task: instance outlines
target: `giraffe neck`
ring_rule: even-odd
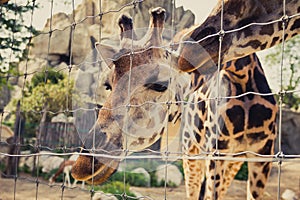
[[[239,58],[243,57],[252,53],[269,48],[282,42],[284,37],[285,40],[297,35],[300,31],[300,16],[296,15],[300,12],[300,1],[294,0],[287,0],[285,6],[285,14],[282,0],[274,0],[270,1],[258,0],[224,0],[223,19],[221,23],[222,1],[220,0],[207,19],[201,25],[196,27],[184,36],[184,41],[199,41],[197,44],[183,43],[180,48],[180,53],[179,64],[181,69],[185,71],[192,71],[198,68],[203,71],[213,67],[211,60],[217,63],[219,56],[219,45],[220,31],[224,29],[221,51],[221,59],[222,63]],[[285,24],[284,33],[283,30],[283,24]],[[202,39],[208,37],[207,39]]]

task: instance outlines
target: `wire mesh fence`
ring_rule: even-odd
[[[0,150],[2,174],[2,182],[9,181],[11,186],[0,188],[1,193],[6,190],[11,191],[11,196],[0,196],[0,199],[20,199],[21,190],[31,191],[35,199],[46,199],[48,194],[41,192],[47,190],[59,194],[56,198],[64,199],[73,198],[86,198],[95,199],[98,193],[109,198],[115,196],[119,199],[155,199],[150,195],[133,195],[128,189],[126,184],[130,182],[128,172],[138,165],[136,161],[140,161],[149,168],[153,167],[157,163],[167,165],[180,160],[226,161],[256,163],[271,162],[277,166],[277,195],[272,194],[272,198],[281,199],[282,167],[283,163],[299,163],[300,154],[286,154],[282,148],[282,131],[283,99],[286,95],[299,93],[299,89],[285,90],[283,86],[285,40],[281,42],[280,90],[268,93],[248,92],[232,96],[224,96],[221,77],[222,61],[221,57],[224,35],[244,30],[250,27],[261,26],[266,26],[282,22],[282,38],[285,37],[287,26],[286,21],[299,17],[300,13],[289,15],[285,8],[286,2],[282,0],[283,14],[281,18],[265,22],[251,22],[236,29],[224,30],[223,17],[226,12],[224,5],[225,1],[219,1],[221,6],[220,29],[217,33],[208,35],[195,41],[180,41],[174,40],[176,33],[182,31],[177,26],[180,18],[176,9],[176,0],[172,0],[161,3],[153,1],[135,0],[127,3],[110,6],[109,1],[85,1],[91,5],[97,13],[87,10],[81,15],[76,15],[75,1],[69,1],[71,14],[63,18],[63,24],[52,23],[59,21],[53,13],[55,1],[51,0],[49,4],[50,15],[44,30],[35,35],[31,34],[25,48],[28,53],[21,71],[17,73],[1,73],[1,79],[6,80],[7,84],[16,78],[21,88],[19,102],[11,108],[5,107],[1,112]],[[232,99],[240,99],[250,95],[263,97],[278,96],[278,119],[276,152],[272,154],[259,153],[253,150],[225,152],[217,141],[221,136],[220,129],[215,131],[215,140],[213,149],[200,147],[201,152],[192,154],[184,150],[184,136],[176,134],[180,128],[175,125],[175,131],[168,125],[170,116],[174,114],[172,123],[184,115],[180,111],[172,110],[175,105],[194,107],[206,102],[213,102],[216,106],[216,117],[220,116],[218,106],[223,102]],[[133,86],[138,76],[148,71],[136,68],[135,58],[151,49],[160,49],[172,54],[171,49],[180,44],[196,44],[215,37],[219,39],[216,80],[215,95],[191,101],[171,88],[164,99],[160,101],[145,101],[141,103],[135,103],[119,97],[125,93],[129,97],[141,98],[138,94],[144,91],[135,90]],[[50,173],[49,169],[60,168],[67,170],[67,162],[72,155],[80,155],[92,159],[87,161],[92,163],[88,186],[83,187],[67,184],[64,175],[62,184],[52,184],[40,175]],[[142,8],[156,7],[167,4],[167,22],[163,36],[168,43],[141,47],[137,44],[134,34],[140,37],[147,35],[149,14],[141,13]],[[105,127],[97,127],[98,113],[112,112],[114,121],[123,132],[120,144],[113,143],[114,148],[103,148],[102,141],[97,132],[105,132]],[[118,169],[122,176],[120,189],[119,193],[106,194],[100,191],[97,182],[99,178],[97,174],[99,162],[103,162],[114,170]],[[104,34],[104,30],[113,25],[118,26],[113,14],[120,15],[127,12],[131,14],[133,21],[139,17],[147,18],[143,28],[128,33],[111,30]],[[191,76],[182,75],[183,79],[177,78],[178,73],[172,69],[173,61],[171,57],[159,72],[170,76],[159,81],[165,87],[181,81],[188,87],[191,82]],[[132,112],[136,107],[150,112],[148,116],[153,124],[162,112],[167,121],[162,120],[159,126],[146,126],[132,119]],[[31,45],[34,40],[42,40],[41,45],[44,49],[47,63],[33,70],[31,60],[35,60],[30,53],[36,46]],[[129,50],[113,57],[103,55],[102,45],[111,44],[117,46],[125,44],[119,41],[120,36],[129,39],[126,44]],[[129,68],[126,78],[112,75],[114,68],[110,69],[112,62],[116,63],[120,58],[129,58],[126,63]],[[168,188],[171,184],[167,181],[171,173],[165,166],[160,199],[168,199],[172,193]],[[120,82],[116,97],[117,101],[108,106],[106,100],[109,96],[112,84],[117,78]],[[94,31],[89,43],[84,43],[84,34],[76,35],[77,29],[86,29],[91,21],[98,26],[85,32]],[[33,0],[26,3],[32,5],[28,26],[32,27],[38,1]],[[9,118],[14,122],[13,129],[14,135],[5,136],[3,127],[8,123]],[[89,50],[92,44],[92,51],[78,59],[76,48],[87,46]],[[58,43],[66,46],[66,54],[56,51]],[[35,75],[40,75],[40,85],[31,86]],[[65,34],[69,36],[65,45],[63,41],[58,41],[59,35]],[[61,85],[57,88],[50,86],[54,76]],[[62,59],[65,64],[55,67],[50,65]],[[93,81],[86,83],[82,76],[93,76]],[[34,106],[34,99],[29,99],[30,95],[38,99],[39,106]],[[18,183],[31,183],[25,190]],[[36,94],[32,93],[33,87],[40,87],[40,91]],[[10,62],[14,62],[13,49],[9,56]],[[34,119],[35,124],[26,122],[28,117]],[[121,163],[119,167],[113,165],[115,160]],[[26,167],[26,162],[34,163],[30,168]],[[53,99],[49,97],[49,91],[55,94]],[[60,78],[58,72],[63,72],[64,79]],[[214,174],[214,181],[217,181],[217,170]],[[153,136],[152,134],[158,130],[164,130]],[[77,80],[74,84],[74,74],[77,74]],[[155,143],[159,135],[163,138]],[[31,174],[23,174],[27,169]],[[188,92],[188,88],[184,88],[183,92]],[[133,148],[133,144],[137,144],[138,148]],[[0,9],[5,10],[4,3]],[[159,28],[155,27],[155,31],[159,32]],[[160,84],[159,90],[164,91]],[[157,89],[157,85],[150,85]],[[49,168],[42,168],[47,164]],[[114,141],[112,137],[107,140]],[[105,133],[102,137],[108,137]],[[193,139],[197,141],[196,135]],[[70,167],[75,163],[71,162]],[[45,178],[50,179],[50,175]],[[75,194],[75,190],[80,192]],[[187,127],[179,123],[183,127]]]

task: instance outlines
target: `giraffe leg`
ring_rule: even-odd
[[[200,193],[205,191],[201,191],[202,183],[204,179],[204,173],[205,161],[203,160],[183,160],[184,171],[185,177],[185,181],[187,197],[190,200],[198,200],[202,194]]]
[[[219,198],[220,192],[220,188],[224,187],[222,185],[224,181],[223,178],[225,178],[221,175],[225,173],[224,162],[224,161],[207,160],[206,163],[206,179],[205,196],[204,200],[218,200]]]
[[[223,177],[223,182],[221,185],[219,189],[219,199],[223,199],[229,187],[235,176],[240,169],[243,163],[244,162],[237,162],[229,161],[225,161],[224,164],[225,171],[224,172],[221,176]]]
[[[258,200],[263,199],[264,191],[269,176],[271,171],[272,166],[272,162],[248,162],[248,172],[247,193],[247,200]],[[274,127],[271,132],[268,132],[264,133],[270,136],[263,141],[259,142],[263,145],[256,145],[256,149],[249,149],[251,150],[258,153],[262,155],[274,155],[274,143],[276,134],[276,127],[274,122]],[[250,154],[249,153],[248,157],[254,156]]]
[[[263,199],[264,190],[272,167],[272,163],[270,162],[263,162],[257,163],[259,162],[248,162],[248,173],[247,192],[247,200],[258,200]]]
[[[206,179],[205,200],[222,199],[223,199],[232,181],[239,170],[240,169],[243,162],[230,161],[216,161],[210,160],[206,162]]]

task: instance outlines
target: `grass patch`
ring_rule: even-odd
[[[101,186],[94,186],[94,190],[97,191],[101,191],[105,193],[109,193],[115,195],[118,200],[124,200],[124,199],[128,200],[132,200],[137,199],[134,197],[136,197],[129,189],[130,186],[127,183],[124,188],[124,186],[123,182],[117,181],[113,181],[115,182],[110,182],[105,184]],[[126,195],[123,194],[125,193]]]

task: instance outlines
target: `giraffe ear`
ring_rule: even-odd
[[[109,45],[105,44],[97,43],[95,45],[98,57],[99,56],[101,60],[101,61],[105,62],[110,69],[113,63],[114,59],[113,59],[116,53],[117,54],[119,52],[119,48]]]

